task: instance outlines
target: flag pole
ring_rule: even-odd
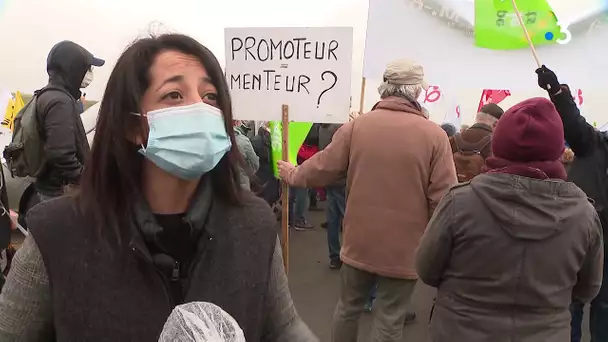
[[[362,80],[360,92],[360,98],[359,115],[363,114],[364,110],[364,105],[365,101],[364,96],[365,98],[366,81],[366,78],[362,76]]]
[[[516,2],[516,0],[511,0],[512,3],[514,8],[515,13],[522,28],[524,32],[526,38],[529,44],[529,46],[536,62],[536,63],[539,69],[542,65],[539,58],[531,38],[527,29],[523,21],[521,14],[518,9]]]
[[[282,248],[285,271],[287,274],[289,271],[289,259],[290,255],[289,248],[289,214],[290,216],[289,207],[289,184],[283,180],[282,183],[281,202],[282,208],[282,219],[281,223],[282,233]],[[282,108],[282,160],[289,162],[289,150],[288,146],[289,142],[289,106],[283,103]]]

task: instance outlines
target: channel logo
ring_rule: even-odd
[[[558,44],[566,44],[570,42],[572,38],[572,35],[568,27],[568,24],[560,21],[558,19],[553,11],[551,11],[550,15],[555,22],[555,27],[554,31],[548,31],[544,32],[544,37],[546,41],[550,42],[554,42]],[[542,34],[544,26],[540,25],[542,26],[536,28],[537,32],[533,33],[537,33],[539,30]]]

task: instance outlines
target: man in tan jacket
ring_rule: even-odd
[[[379,89],[381,100],[372,111],[342,126],[335,134],[332,141],[325,149],[297,167],[279,161],[280,176],[291,185],[303,187],[323,187],[346,175],[347,179],[346,193],[347,199],[344,221],[343,244],[340,256],[344,264],[341,270],[341,295],[334,315],[333,342],[355,342],[357,338],[358,322],[371,287],[377,282],[378,286],[375,307],[376,314],[370,341],[401,341],[406,312],[417,278],[414,264],[416,248],[434,209],[440,200],[457,181],[450,145],[446,134],[439,126],[425,118],[416,100],[426,84],[423,80],[423,68],[418,63],[403,59],[389,64],[384,73],[384,80]]]

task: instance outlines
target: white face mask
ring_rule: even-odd
[[[85,75],[83,79],[81,84],[81,88],[85,88],[89,86],[93,80],[94,76],[93,72],[90,68]]]

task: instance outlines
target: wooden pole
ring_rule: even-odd
[[[281,200],[282,204],[282,223],[281,221],[283,239],[282,240],[282,247],[284,264],[286,274],[289,270],[289,198],[289,184],[282,180],[282,196]],[[282,160],[288,162],[289,162],[289,119],[289,109],[288,105],[282,104]]]
[[[525,36],[529,44],[531,51],[536,62],[538,68],[541,68],[542,66],[536,50],[533,43],[528,31],[524,23],[520,12],[517,6],[516,1],[517,0],[511,0],[515,12],[521,27],[522,27]],[[546,85],[547,89],[551,89],[551,85]]]
[[[365,98],[366,79],[365,77],[362,77],[362,81],[360,93],[360,107],[359,114],[363,114],[364,110],[364,105],[365,101],[364,96]]]
[[[536,51],[528,31],[523,21],[521,14],[518,9],[516,2],[516,0],[511,0],[512,3],[514,8],[515,13],[521,26],[523,30],[528,43],[538,67],[539,69],[542,65]]]

